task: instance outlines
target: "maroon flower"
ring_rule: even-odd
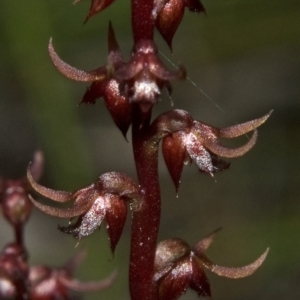
[[[18,295],[26,294],[29,286],[27,281],[28,273],[28,267],[26,261],[26,255],[25,250],[19,244],[15,243],[10,244],[6,245],[0,255],[0,299],[6,300],[17,299]]]
[[[257,133],[256,129],[268,119],[272,111],[270,113],[260,118],[240,124],[225,128],[219,129],[198,121],[194,121],[190,128],[184,131],[179,131],[164,137],[162,146],[163,154],[169,172],[175,185],[176,191],[178,191],[183,165],[188,162],[191,161],[195,162],[200,171],[211,175],[212,177],[215,172],[229,168],[229,163],[226,162],[218,158],[218,156],[229,158],[239,157],[243,155],[251,149],[255,144],[257,137]],[[221,145],[218,138],[235,138],[251,131],[254,131],[253,135],[246,144],[238,148],[228,148]]]
[[[79,292],[89,292],[102,290],[110,286],[115,279],[116,273],[114,272],[104,280],[91,282],[81,282],[73,278],[73,274],[76,268],[83,258],[83,253],[81,253],[73,258],[61,268],[53,268],[45,265],[41,265],[30,267],[29,272],[30,294],[30,300],[53,300],[62,299],[69,300],[73,299],[70,292],[72,291]]]
[[[106,221],[111,250],[113,253],[118,242],[126,220],[127,212],[127,201],[130,201],[130,205],[134,205],[139,197],[139,187],[126,175],[115,172],[106,173],[99,177],[96,183],[81,189],[75,192],[56,191],[42,186],[35,182],[33,178],[29,167],[27,172],[27,176],[30,183],[35,190],[42,195],[57,202],[67,202],[75,199],[75,201],[72,207],[63,209],[44,205],[32,199],[33,204],[42,211],[52,216],[71,219],[78,217],[76,222],[66,227],[58,227],[62,231],[71,234],[79,240],[83,237],[88,236],[101,226],[104,219]]]
[[[70,79],[82,82],[93,82],[87,90],[83,98],[82,103],[95,103],[97,98],[103,98],[108,109],[115,123],[125,137],[125,135],[131,123],[131,106],[125,95],[120,93],[119,82],[115,79],[113,77],[115,70],[122,66],[124,63],[111,23],[109,23],[108,38],[108,48],[109,52],[107,60],[107,65],[100,67],[95,70],[86,72],[86,71],[79,70],[69,65],[62,60],[60,58],[55,51],[52,44],[52,38],[50,41],[48,49],[52,61],[58,70],[64,75]]]
[[[140,40],[135,45],[132,54],[131,60],[116,70],[115,75],[118,81],[122,83],[122,85],[127,93],[130,101],[141,103],[147,109],[153,105],[160,97],[161,89],[165,86],[167,89],[169,94],[171,94],[171,87],[169,81],[177,79],[185,79],[186,75],[185,67],[181,66],[178,72],[171,72],[162,63],[158,56],[158,51],[156,46],[152,40]]]
[[[243,278],[252,274],[261,266],[267,255],[268,249],[255,261],[249,265],[238,268],[222,267],[211,262],[203,253],[210,245],[217,231],[215,231],[199,242],[192,248],[185,242],[182,240],[177,238],[169,239],[159,243],[157,247],[155,261],[155,273],[154,280],[157,285],[159,300],[175,300],[185,293],[188,287],[195,290],[199,296],[210,297],[211,295],[210,285],[204,271],[204,267],[217,275],[229,278]]]

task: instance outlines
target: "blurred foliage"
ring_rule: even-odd
[[[176,199],[174,189],[162,162],[163,209],[160,239],[176,236],[186,239],[192,243],[217,227],[224,226],[208,254],[215,262],[226,265],[242,265],[251,262],[270,245],[271,250],[267,261],[255,275],[247,279],[235,281],[211,276],[213,299],[299,299],[300,205],[299,197],[300,167],[299,117],[300,43],[300,2],[295,0],[280,1],[242,0],[203,0],[207,10],[207,17],[187,12],[173,42],[173,57],[157,33],[158,44],[163,54],[167,56],[166,64],[181,61],[186,65],[191,81],[173,85],[175,107],[189,110],[197,118],[217,126],[224,126],[257,117],[274,108],[274,113],[270,119],[259,131],[259,139],[255,148],[244,157],[232,162],[231,170],[217,175],[217,183],[197,172],[195,167],[185,169],[178,200]],[[73,66],[89,70],[106,63],[106,36],[108,21],[112,20],[120,44],[127,58],[132,45],[129,1],[120,0],[82,26],[90,4],[85,0],[74,6],[71,0],[29,0],[25,1],[2,0],[0,14],[0,70],[1,74],[0,91],[0,168],[2,176],[13,177],[22,176],[35,148],[41,148],[45,152],[46,168],[43,183],[54,188],[72,190],[88,184],[101,173],[112,170],[126,172],[135,177],[131,148],[114,126],[102,102],[98,101],[95,106],[78,106],[86,85],[72,82],[60,75],[51,64],[47,51],[47,43],[52,35],[55,48],[61,57]],[[104,230],[81,242],[79,248],[88,248],[88,256],[78,276],[86,280],[104,277],[115,267],[120,271],[115,287],[102,293],[101,299],[128,299],[127,284],[127,267],[130,231],[128,224],[114,258],[109,253]],[[55,224],[64,222],[36,213],[27,228],[26,236],[33,263],[50,262],[61,264],[74,252],[76,241],[57,232]],[[11,240],[10,228],[3,222],[1,226],[1,246]],[[155,109],[155,114],[170,109],[170,102],[165,98]],[[188,293],[185,299],[197,299],[193,293]],[[84,299],[99,299],[98,295],[88,295]]]

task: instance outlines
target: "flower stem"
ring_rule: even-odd
[[[154,261],[160,218],[161,205],[160,190],[158,176],[158,145],[147,140],[147,133],[149,126],[151,115],[151,110],[146,112],[142,111],[138,105],[133,105],[133,117],[132,134],[134,157],[137,171],[141,194],[143,195],[141,202],[138,206],[133,208],[132,215],[131,250],[130,261],[130,268],[129,273],[131,300],[154,300],[157,298],[153,287],[153,275]]]
[[[153,40],[155,21],[154,23],[154,18],[152,17],[152,13],[154,4],[154,0],[132,0],[131,4],[132,8],[131,10],[132,12],[132,25],[134,41],[135,43],[140,40],[145,39]]]

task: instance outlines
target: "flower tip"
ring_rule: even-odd
[[[271,116],[274,110],[275,109],[271,109],[269,112],[269,114],[268,112],[265,116],[265,121]]]
[[[204,264],[209,270],[218,275],[221,276],[229,278],[236,279],[243,278],[251,275],[262,265],[268,255],[269,249],[268,247],[265,252],[256,260],[252,263],[248,265],[241,267],[236,268],[224,267],[209,263],[209,264],[204,263]]]
[[[257,268],[260,267],[265,260],[270,250],[269,246],[265,251],[256,261]]]
[[[207,235],[201,240],[193,247],[193,251],[197,254],[200,255],[209,248],[209,247],[214,240],[216,235],[220,230],[221,232],[222,227],[219,227],[212,232]]]
[[[42,176],[44,168],[44,156],[42,151],[40,150],[36,150],[33,157],[33,161],[31,162],[30,163],[30,170],[31,174],[35,181],[39,181],[39,180]]]
[[[58,191],[48,188],[45,187],[36,182],[32,172],[32,166],[34,166],[34,163],[30,162],[27,168],[27,179],[32,188],[37,192],[43,196],[52,200],[59,202],[66,202],[72,199],[73,193],[69,192],[62,191]],[[37,206],[34,200],[33,203]],[[38,204],[41,205],[43,204]]]
[[[32,161],[30,161],[27,168],[27,172],[26,175],[27,173],[27,178],[29,182],[31,185],[32,187],[34,182],[35,182],[32,175],[31,171]]]
[[[90,10],[85,19],[83,23],[84,26],[95,13],[96,15],[96,13]]]
[[[88,21],[91,16],[89,15],[91,14],[88,14],[85,19],[83,23],[84,26]]]

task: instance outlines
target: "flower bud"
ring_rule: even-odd
[[[28,219],[30,215],[32,208],[32,204],[28,197],[27,183],[23,180],[6,180],[4,183],[2,201],[1,201],[3,213],[8,222],[13,226],[19,226],[25,223]]]

